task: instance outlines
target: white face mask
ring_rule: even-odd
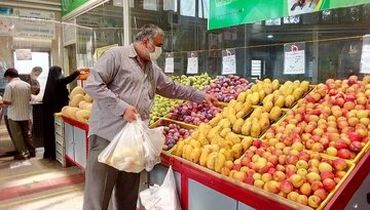
[[[150,58],[152,61],[156,61],[160,56],[162,52],[162,48],[160,47],[155,46],[155,48],[154,52],[149,53]]]

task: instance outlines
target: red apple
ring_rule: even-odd
[[[280,186],[280,190],[283,192],[288,194],[289,193],[293,191],[293,185],[287,180],[285,180],[281,182]]]
[[[338,171],[345,171],[348,167],[348,165],[345,160],[341,159],[335,159],[337,160],[333,160],[333,164],[334,168]]]
[[[340,139],[335,142],[335,146],[338,150],[345,149],[346,149],[350,146],[343,140],[345,139]]]
[[[244,178],[243,182],[247,184],[254,185],[254,181],[253,177],[249,176],[248,176]]]
[[[331,172],[321,172],[320,174],[321,180],[323,180],[327,178],[331,178],[332,179],[336,176]]]
[[[306,195],[298,195],[297,200],[297,202],[301,204],[306,205],[308,204],[308,199]]]
[[[319,207],[321,202],[322,201],[320,197],[314,195],[310,195],[312,196],[309,196],[308,201],[308,205],[313,208],[314,208],[314,209]]]
[[[330,191],[334,189],[336,185],[336,183],[333,179],[329,178],[327,178],[323,180],[323,185],[325,190]]]
[[[295,165],[298,161],[299,159],[297,155],[289,155],[287,158],[286,163],[289,164]]]
[[[300,192],[304,195],[309,196],[311,193],[311,185],[309,183],[305,183],[301,185],[300,188]]]
[[[361,142],[357,141],[353,141],[350,145],[349,148],[351,151],[356,153],[360,152],[363,146]]]
[[[364,136],[362,136],[356,132],[349,132],[349,134],[348,135],[351,141],[360,141],[358,142],[362,141],[363,137]]]
[[[339,158],[347,159],[351,159],[352,155],[350,151],[348,149],[342,148],[344,149],[339,149],[338,152],[338,154],[337,154]]]
[[[323,152],[324,148],[324,146],[320,143],[317,142],[313,144],[311,150],[315,152],[319,152],[319,153]]]
[[[311,187],[313,191],[315,191],[321,188],[323,188],[323,185],[321,181],[315,181],[311,183]]]
[[[321,200],[323,200],[327,197],[328,193],[325,189],[321,188],[317,190],[314,192],[314,196],[315,195],[321,198]]]

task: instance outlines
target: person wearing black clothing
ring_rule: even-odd
[[[68,96],[69,92],[66,86],[68,84],[75,80],[81,73],[77,70],[67,77],[63,77],[61,68],[57,66],[54,66],[49,69],[49,72],[43,98],[43,127],[44,150],[44,159],[50,159],[54,160],[56,156],[55,151],[55,136],[54,117],[54,113],[59,112],[64,106],[68,105],[69,100]]]

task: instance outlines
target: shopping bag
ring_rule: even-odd
[[[147,210],[181,210],[181,208],[177,193],[175,177],[171,165],[168,170],[165,178],[161,186],[155,185],[139,193],[140,200],[145,208]]]
[[[145,156],[143,142],[142,126],[142,122],[139,118],[135,121],[126,124],[122,129],[114,138],[106,148],[99,154],[98,159],[99,162],[104,163],[117,169],[121,171],[131,172],[138,173],[142,171],[145,167]]]
[[[163,146],[165,142],[165,137],[163,133],[163,127],[159,127],[152,129],[151,129],[145,124],[143,124],[144,147],[145,159],[145,168],[147,171],[151,171],[156,164],[160,163],[160,156]]]

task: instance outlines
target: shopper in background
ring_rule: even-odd
[[[124,127],[127,122],[135,121],[138,113],[143,120],[149,119],[150,110],[155,94],[157,93],[165,97],[176,98],[201,102],[205,100],[210,103],[217,104],[218,102],[215,97],[196,90],[190,87],[176,84],[168,77],[163,72],[156,64],[156,59],[160,56],[162,47],[164,40],[164,32],[157,26],[150,24],[141,28],[138,33],[133,44],[126,46],[112,48],[103,54],[101,58],[96,62],[95,67],[91,69],[90,74],[85,87],[86,92],[93,97],[94,101],[89,125],[90,133],[90,147],[86,170],[86,177],[83,210],[103,210],[107,209],[113,188],[114,190],[113,202],[115,207],[120,210],[135,210],[138,196],[138,192],[140,177],[140,173],[128,173],[98,162],[97,158],[99,154],[110,142],[119,131]]]
[[[61,111],[62,107],[68,105],[69,100],[68,96],[69,92],[66,86],[68,84],[75,80],[79,75],[79,71],[76,71],[67,77],[63,77],[62,70],[59,66],[54,66],[50,68],[47,80],[44,94],[43,99],[43,129],[44,149],[44,154],[43,158],[48,159],[55,160],[56,155],[55,152],[55,138],[54,117],[54,113]]]
[[[31,92],[34,95],[38,95],[40,91],[40,85],[37,79],[39,77],[43,70],[42,69],[40,66],[35,66],[32,70],[30,74],[30,78]]]
[[[9,68],[4,74],[4,78],[8,81],[8,83],[5,88],[3,102],[7,107],[7,113],[9,126],[10,130],[10,134],[13,139],[13,142],[16,148],[20,155],[15,156],[15,159],[26,159],[30,157],[35,157],[35,147],[33,146],[32,139],[30,135],[29,127],[30,113],[30,106],[31,92],[30,85],[20,79],[17,70],[13,68]]]

